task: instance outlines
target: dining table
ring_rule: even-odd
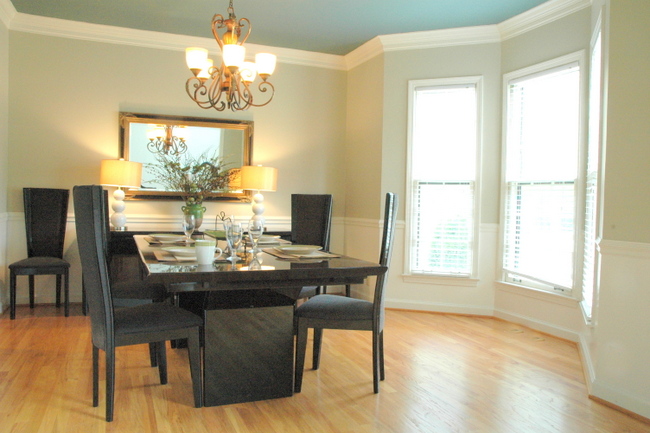
[[[170,256],[169,244],[162,243],[147,235],[135,235],[134,238],[143,267],[143,274],[148,281],[163,284],[175,300],[185,296],[194,300],[188,309],[203,316],[203,361],[204,401],[206,406],[216,406],[292,396],[294,375],[294,309],[302,287],[362,284],[367,277],[384,274],[387,268],[376,263],[335,253],[318,251],[305,257],[286,254],[273,245],[260,246],[254,255],[251,248],[242,253],[237,261],[231,262],[220,256],[211,265],[199,265],[193,257]]]

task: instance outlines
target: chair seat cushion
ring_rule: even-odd
[[[158,302],[154,303],[114,310],[115,331],[116,335],[138,334],[145,332],[157,332],[187,327],[202,326],[203,322],[202,318],[186,310],[171,305],[166,303]]]
[[[356,320],[371,320],[373,316],[373,303],[368,301],[336,295],[331,295],[323,294],[314,296],[297,308],[295,312],[295,316],[316,319]]]
[[[164,285],[160,284],[151,284],[141,280],[128,280],[126,281],[120,281],[115,283],[111,283],[111,294],[113,298],[124,299],[144,299],[161,300],[165,298],[166,294]]]
[[[46,257],[38,256],[24,259],[13,263],[9,265],[10,270],[18,271],[28,269],[46,269],[59,268],[63,270],[70,267],[70,264],[66,261],[62,259],[54,257]]]

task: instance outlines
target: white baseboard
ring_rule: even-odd
[[[523,325],[536,330],[542,332],[567,340],[578,343],[580,340],[580,336],[578,332],[547,322],[502,310],[495,309],[494,316],[495,317],[515,323]]]

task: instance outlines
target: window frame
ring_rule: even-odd
[[[605,38],[603,22],[603,10],[601,10],[595,24],[590,42],[589,61],[588,93],[589,99],[587,104],[588,120],[585,169],[585,202],[587,197],[587,178],[590,173],[588,165],[590,148],[592,143],[592,120],[598,123],[594,125],[597,130],[597,143],[595,143],[597,158],[595,173],[596,192],[593,197],[594,219],[592,223],[594,227],[595,236],[593,248],[593,260],[591,296],[591,306],[587,305],[584,296],[585,288],[583,280],[580,289],[580,305],[585,324],[592,327],[595,322],[598,302],[600,266],[600,251],[599,244],[602,237],[602,220],[604,185],[604,149],[605,145],[603,121],[604,117],[604,87],[605,71],[604,64],[606,52],[605,47]],[[591,98],[592,94],[594,71],[594,54],[597,42],[599,43],[600,64],[596,65],[599,73],[597,86],[598,98],[598,107],[593,106]],[[593,110],[596,110],[597,119],[592,119]],[[585,243],[589,242],[585,237]]]
[[[577,300],[581,297],[584,231],[584,224],[586,153],[586,106],[588,76],[585,72],[586,58],[585,49],[503,74],[502,87],[502,141],[501,164],[501,190],[499,244],[497,276],[501,284],[567,297]],[[519,282],[507,279],[509,271],[504,268],[504,262],[506,231],[506,214],[508,185],[506,176],[507,170],[507,155],[509,84],[528,78],[533,78],[566,67],[572,64],[577,64],[579,70],[578,99],[578,147],[576,176],[574,188],[575,192],[573,213],[574,217],[574,251],[572,287],[568,290],[564,288],[538,281],[533,278],[527,282]]]
[[[480,198],[481,186],[481,166],[483,118],[483,76],[466,76],[413,80],[408,80],[408,107],[406,177],[405,208],[406,223],[404,249],[404,275],[408,281],[424,283],[430,283],[434,280],[449,282],[453,285],[475,285],[478,277],[479,257]],[[411,243],[416,215],[412,210],[413,201],[414,181],[412,177],[412,161],[414,149],[413,138],[415,92],[419,88],[458,86],[474,86],[476,94],[476,140],[473,194],[472,231],[471,249],[472,255],[470,274],[462,275],[447,273],[412,272],[411,267],[413,256]]]

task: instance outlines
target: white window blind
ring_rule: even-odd
[[[507,80],[507,105],[505,175],[505,188],[506,194],[504,216],[503,265],[505,280],[532,287],[569,292],[573,286],[575,249],[576,181],[578,173],[579,139],[579,68],[577,62]]]
[[[455,276],[469,276],[473,274],[476,215],[475,195],[478,124],[478,103],[477,78],[472,82],[461,82],[457,79],[444,80],[427,80],[425,85],[413,86],[411,94],[410,157],[410,221],[408,251],[410,273]]]

